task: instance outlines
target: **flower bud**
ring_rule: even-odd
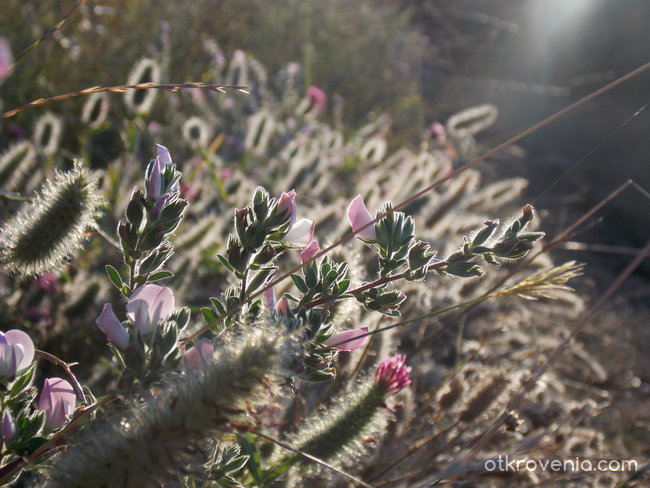
[[[368,240],[376,240],[375,225],[373,224],[359,232],[356,232],[360,229],[374,220],[373,219],[367,209],[361,195],[357,195],[351,202],[348,208],[347,213],[351,227],[358,237]]]
[[[5,408],[2,417],[0,428],[0,434],[5,444],[9,444],[15,436],[17,430],[17,426],[9,409]]]
[[[277,205],[277,211],[279,215],[286,213],[288,220],[290,229],[296,221],[297,209],[297,205],[295,200],[296,196],[296,192],[292,190],[287,193],[283,192],[281,195]]]
[[[73,388],[67,381],[60,378],[49,378],[45,380],[38,404],[38,409],[44,412],[45,416],[45,426],[46,430],[54,430],[62,427],[66,424],[68,419],[72,414],[74,410],[76,401],[76,396]]]
[[[0,332],[0,378],[10,378],[29,367],[33,360],[35,348],[31,339],[25,332],[13,329],[4,333]]]
[[[127,314],[137,330],[143,335],[152,332],[160,321],[167,320],[172,315],[175,304],[173,293],[171,289],[152,284],[147,284],[135,290],[131,296],[127,305]]]
[[[114,313],[111,304],[107,303],[106,302],[100,315],[96,320],[96,323],[100,329],[105,334],[108,341],[121,349],[125,349],[129,343],[129,335],[127,330],[121,323]]]

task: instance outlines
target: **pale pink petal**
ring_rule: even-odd
[[[373,219],[367,209],[361,195],[357,195],[351,202],[348,208],[347,213],[351,226],[354,232],[361,228],[365,225],[373,221]],[[359,237],[364,239],[373,240],[376,238],[375,228],[374,224],[355,234]]]
[[[175,304],[172,290],[166,287],[162,287],[152,284],[147,284],[135,290],[131,296],[127,305],[127,314],[135,326],[137,330],[144,334],[151,332],[156,325],[162,320],[167,320],[173,312]]]
[[[100,329],[105,334],[108,341],[121,349],[125,349],[129,343],[129,335],[127,330],[121,323],[114,313],[111,304],[107,303],[106,302],[100,315],[96,320],[96,323]]]
[[[307,262],[311,261],[314,256],[318,253],[320,249],[318,241],[312,240],[309,244],[300,254],[301,263],[305,264]]]
[[[20,346],[21,351],[20,358],[17,359],[16,366],[16,372],[19,372],[27,368],[32,362],[34,357],[35,349],[34,345],[29,335],[22,331],[18,330],[11,330],[5,333],[5,338],[8,343]]]
[[[186,351],[181,361],[181,366],[185,369],[201,369],[207,361],[208,361],[213,357],[214,351],[214,347],[211,340],[203,339]]]
[[[299,247],[305,247],[313,240],[314,230],[314,222],[308,219],[299,219],[291,228],[288,233],[284,236],[283,241]]]
[[[73,388],[66,380],[59,378],[49,378],[45,380],[38,404],[38,409],[45,413],[45,425],[46,429],[51,430],[57,429],[63,426],[74,411],[76,400],[76,396]]]
[[[364,345],[368,339],[368,328],[366,327],[339,332],[332,335],[329,339],[324,342],[324,344],[340,351],[352,351]]]

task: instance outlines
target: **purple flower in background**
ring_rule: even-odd
[[[205,363],[212,359],[214,352],[214,347],[212,343],[209,339],[203,339],[185,352],[181,360],[180,364],[182,368],[187,370],[192,369],[201,369]]]
[[[127,314],[137,330],[142,334],[147,334],[153,331],[160,321],[168,320],[173,312],[175,306],[175,302],[172,289],[152,284],[147,284],[135,290],[131,296],[127,305]]]
[[[45,428],[48,430],[54,430],[63,427],[75,409],[76,397],[74,390],[70,384],[65,380],[60,378],[49,378],[45,380],[38,404],[38,409],[45,413]]]
[[[430,125],[429,129],[429,133],[432,140],[437,143],[444,143],[446,140],[446,129],[440,122],[435,122]]]
[[[397,355],[397,356],[383,360],[376,371],[375,376],[375,383],[380,389],[386,393],[392,392],[396,393],[411,384],[411,380],[409,375],[411,368],[405,365],[406,357],[403,355]]]
[[[319,244],[317,240],[313,240],[300,252],[300,258],[303,265],[311,260],[318,253],[320,249]]]
[[[366,327],[359,328],[340,332],[334,334],[324,342],[324,344],[340,351],[352,351],[364,345],[368,339],[368,328]]]
[[[13,57],[9,42],[6,38],[0,36],[0,84],[8,77],[11,72],[12,68],[13,61]]]
[[[57,274],[52,272],[48,272],[40,276],[36,279],[36,283],[37,287],[41,289],[45,294],[49,295],[53,295],[57,290],[56,286],[58,278]]]
[[[127,330],[121,323],[114,313],[111,304],[106,303],[103,308],[102,312],[96,320],[96,323],[100,329],[105,334],[108,341],[121,349],[125,349],[129,343],[129,335]]]
[[[274,287],[271,287],[263,292],[263,304],[267,312],[269,313],[275,310],[276,304],[276,300]]]
[[[324,111],[326,107],[327,103],[327,96],[324,91],[319,88],[315,86],[310,86],[307,90],[307,98],[311,101],[313,109],[316,113],[320,113]]]
[[[9,378],[26,369],[32,363],[34,356],[35,348],[31,339],[24,331],[15,330],[10,330],[5,333],[0,332],[0,378]]]
[[[9,409],[5,408],[2,417],[0,428],[0,433],[3,440],[8,445],[15,436],[17,429],[16,424],[11,413]]]
[[[352,229],[356,233],[358,229],[373,221],[373,219],[367,209],[361,195],[357,195],[351,202],[348,208],[347,213]],[[374,224],[357,233],[357,237],[368,240],[376,240],[375,226]]]
[[[314,222],[309,219],[300,219],[292,226],[283,239],[286,242],[293,245],[304,248],[313,240],[314,232]]]

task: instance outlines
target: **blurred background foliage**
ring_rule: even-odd
[[[325,120],[345,135],[346,146],[372,136],[385,137],[389,150],[426,145],[426,128],[468,107],[488,103],[499,107],[498,122],[480,135],[481,148],[491,147],[648,60],[650,4],[644,0],[524,0],[516,2],[505,0],[357,0],[193,0],[185,3],[151,0],[98,0],[89,2],[60,29],[17,64],[14,72],[0,87],[0,107],[5,111],[38,98],[98,85],[124,84],[141,58],[152,58],[161,65],[161,82],[201,81],[211,83],[228,78],[220,54],[230,61],[239,49],[265,67],[269,87],[279,99],[289,62],[301,63],[300,92],[314,84],[329,96]],[[544,228],[552,237],[628,178],[650,189],[648,122],[647,73],[584,106],[479,166],[484,183],[520,177],[530,180],[521,202],[530,201],[539,209]],[[226,95],[162,94],[146,118],[132,113],[120,94],[110,94],[109,117],[99,128],[90,130],[80,117],[87,99],[79,98],[28,111],[0,123],[0,150],[32,136],[36,123],[49,109],[63,120],[64,130],[56,158],[44,158],[43,167],[64,166],[81,153],[95,169],[108,170],[108,175],[131,186],[142,175],[129,162],[147,160],[154,152],[153,142],[166,143],[177,161],[187,161],[188,179],[200,180],[206,174],[192,145],[180,142],[183,122],[177,115],[207,117],[222,110]],[[647,330],[650,265],[647,260],[606,314],[581,337],[587,351],[604,364],[609,377],[585,381],[611,393],[612,408],[598,427],[609,423],[623,438],[630,451],[647,453],[648,408],[650,404],[650,367],[646,354],[650,341]],[[622,246],[628,254],[643,246],[648,236],[648,198],[628,189],[574,240],[586,243]],[[72,0],[45,1],[1,0],[0,34],[9,40],[15,55],[49,30],[75,5]],[[564,251],[560,257],[589,263],[581,291],[591,294],[603,289],[632,256],[615,252]],[[277,163],[260,156],[244,157],[225,141],[217,169],[236,168],[282,192]],[[66,318],[92,323],[99,302],[109,295],[105,285],[73,270],[68,287],[90,282],[91,306],[81,293],[60,305]],[[352,152],[339,167],[342,184],[350,194],[356,181],[363,181],[365,168]],[[240,108],[235,123],[257,112],[262,96],[254,91],[252,96],[232,95]],[[187,220],[194,223],[205,208],[229,211],[240,202],[223,202],[211,194]],[[438,345],[441,361],[451,367],[457,354],[453,334]],[[476,155],[476,150],[459,151],[453,162],[456,166]],[[185,299],[199,302],[212,292],[207,287]],[[123,207],[106,216],[105,228],[113,227]],[[81,328],[71,340],[74,345],[90,342]],[[87,354],[103,346],[103,339],[95,334]],[[461,193],[470,200],[473,184],[461,181]],[[117,204],[128,188],[110,194],[110,203]],[[228,120],[214,120],[214,137]],[[197,260],[205,265],[205,255],[216,250],[206,247]],[[231,225],[225,216],[219,223],[221,233]],[[110,263],[117,256],[108,252],[101,257]],[[337,198],[330,189],[320,198]],[[236,192],[246,195],[245,181]],[[219,182],[207,188],[217,194]],[[102,251],[94,240],[91,251]],[[152,120],[162,127],[147,125]]]

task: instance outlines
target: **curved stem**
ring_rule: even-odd
[[[67,363],[59,358],[49,353],[37,349],[35,351],[35,355],[47,360],[52,363],[62,368],[66,373],[70,379],[73,388],[78,399],[83,405],[87,405],[87,402],[83,393],[82,387],[69,367],[78,364],[76,363]]]

